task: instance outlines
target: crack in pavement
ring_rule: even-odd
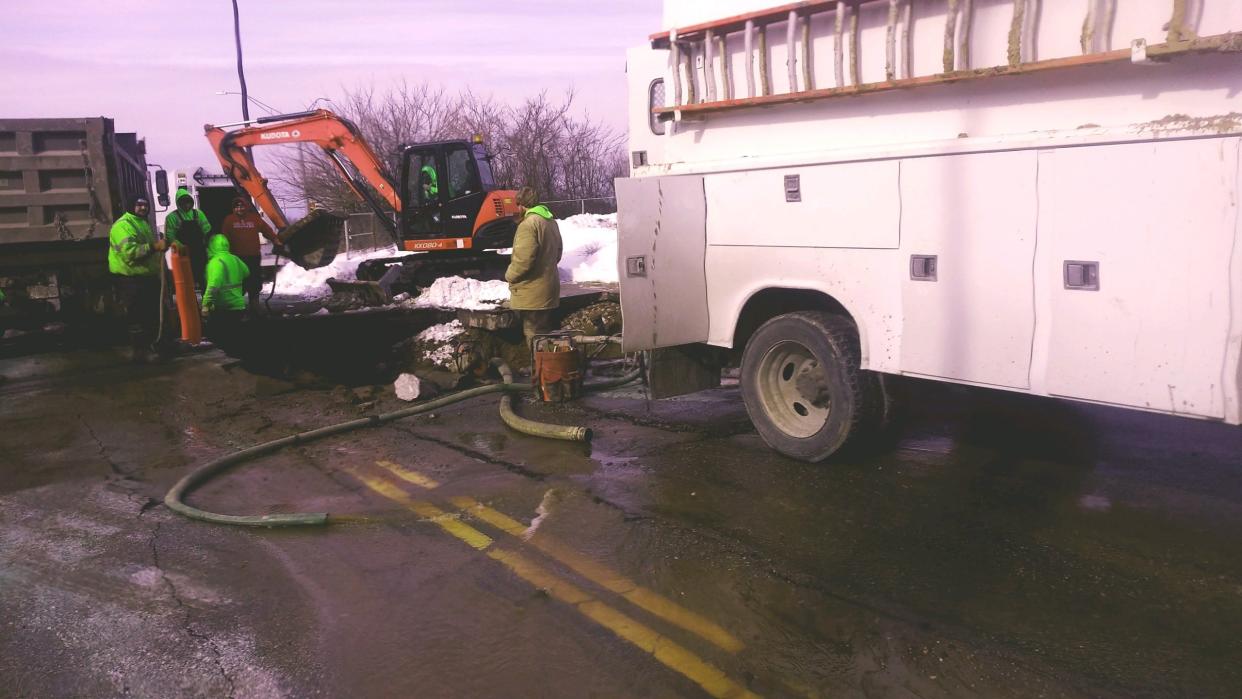
[[[165,572],[159,560],[157,541],[163,524],[157,521],[154,525],[150,542],[153,564],[170,593],[171,598],[183,612],[184,616],[182,625],[187,635],[201,645],[206,646],[212,655],[215,666],[228,685],[229,691],[228,698],[233,699],[236,695],[236,686],[233,679],[227,671],[222,661],[222,653],[218,645],[207,635],[193,628],[190,616],[190,608],[181,597],[175,585]]]
[[[148,496],[142,496],[143,502],[139,509],[138,516],[140,518],[145,515],[148,511],[161,504],[160,501]]]
[[[580,401],[573,405],[572,409],[601,418],[623,422],[638,427],[646,427],[676,434],[695,434],[703,440],[718,438],[725,438],[741,434],[754,433],[754,428],[747,419],[739,418],[719,427],[707,427],[670,421],[656,417],[646,418],[622,412],[615,412],[595,407]]]
[[[518,474],[542,482],[551,481],[560,481],[572,484],[595,503],[609,507],[621,513],[626,521],[640,521],[650,518],[645,514],[633,512],[622,505],[605,498],[596,492],[588,485],[583,485],[577,478],[561,476],[551,476],[528,469],[518,464],[512,463],[440,438],[432,437],[409,428],[395,425],[389,426],[405,432],[417,439],[430,442],[488,464],[500,466]]]
[[[134,473],[125,470],[109,456],[107,449],[95,432],[93,428],[85,419],[83,415],[79,413],[77,417],[79,421],[86,429],[95,443],[100,455],[109,466],[111,471],[117,476],[123,479],[134,479]]]
[[[393,424],[389,426],[409,434],[417,439],[427,441],[452,450],[479,461],[504,468],[510,471],[531,479],[544,482],[548,477],[547,475],[530,469],[522,465],[500,459],[479,451],[465,447],[450,441],[428,435],[403,426]]]

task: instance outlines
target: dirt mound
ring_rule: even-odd
[[[585,335],[610,335],[619,334],[622,329],[622,321],[620,304],[616,302],[606,301],[590,305],[565,317],[560,326]]]

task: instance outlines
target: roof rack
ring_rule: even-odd
[[[947,0],[943,52],[943,73],[914,77],[910,35],[913,0],[806,0],[651,34],[652,48],[672,50],[673,104],[651,109],[661,119],[691,119],[744,108],[802,102],[1006,76],[1021,75],[1093,65],[1128,62],[1144,63],[1168,60],[1175,56],[1198,53],[1242,53],[1242,31],[1198,38],[1186,22],[1186,0],[1173,0],[1166,41],[1155,45],[1137,39],[1127,49],[1094,51],[1096,27],[1110,27],[1118,0],[1105,0],[1102,7],[1090,2],[1081,33],[1083,55],[1023,62],[1022,30],[1030,0],[1013,0],[1013,19],[1007,38],[1007,65],[973,69],[970,62],[971,20],[974,0]],[[858,22],[860,5],[883,3],[888,5],[885,80],[865,83],[860,80],[860,36]],[[826,13],[834,13],[834,80],[830,86],[817,87],[811,59],[810,17]],[[785,23],[785,45],[789,48],[787,92],[774,94],[768,57],[768,24]],[[743,32],[746,61],[746,95],[737,97],[729,60],[715,61],[716,54],[726,57],[726,36]],[[703,95],[698,94],[698,82],[694,78],[695,56],[703,56]]]

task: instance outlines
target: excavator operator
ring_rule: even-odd
[[[420,174],[422,193],[422,200],[424,204],[428,203],[437,198],[438,198],[438,181],[435,169],[430,165],[425,165],[420,169]]]

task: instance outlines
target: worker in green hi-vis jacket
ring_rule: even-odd
[[[165,220],[165,236],[170,243],[177,243],[184,247],[189,253],[196,289],[204,289],[204,274],[207,261],[206,242],[212,233],[212,226],[202,211],[195,208],[194,199],[186,188],[178,188],[176,195],[176,208],[168,214]]]
[[[247,306],[245,282],[250,273],[245,261],[230,252],[230,245],[226,236],[218,234],[211,237],[207,244],[208,262],[206,266],[206,284],[202,304],[202,311],[208,322],[206,335],[227,352],[236,349],[242,330],[242,322]]]
[[[137,197],[131,204],[130,210],[121,216],[112,226],[109,235],[108,265],[118,300],[125,307],[127,325],[135,363],[150,360],[150,350],[158,331],[161,299],[160,288],[160,268],[163,263],[161,254],[166,248],[166,242],[156,237],[148,221],[149,203],[144,197]]]

